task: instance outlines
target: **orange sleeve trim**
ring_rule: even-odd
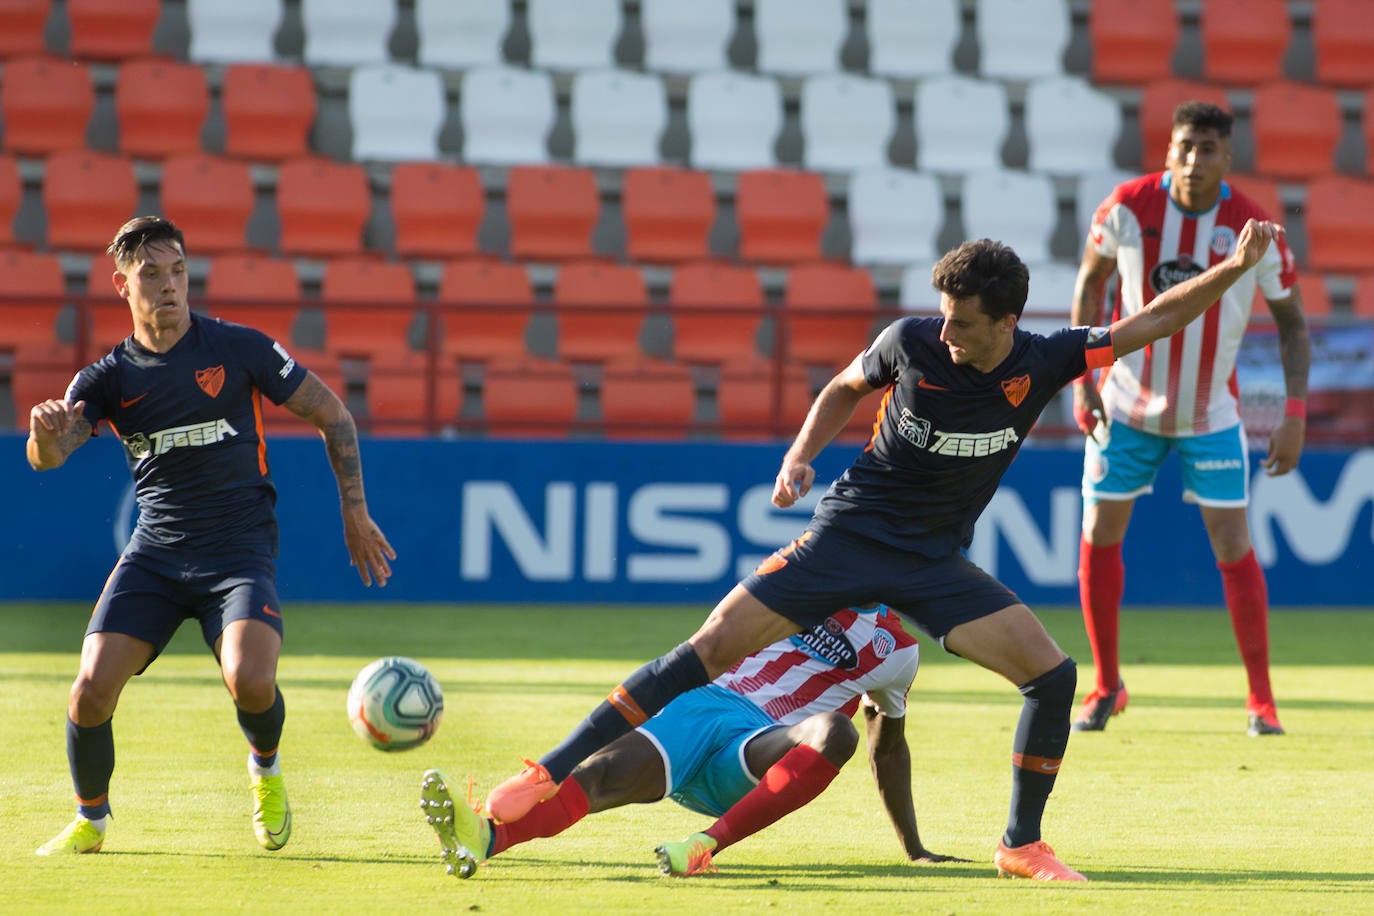
[[[1112,346],[1104,346],[1085,350],[1085,358],[1088,370],[1104,369],[1110,367],[1116,359]]]
[[[1017,768],[1047,775],[1056,775],[1062,764],[1062,758],[1048,758],[1014,753],[1012,757],[1013,765]]]
[[[619,685],[607,696],[607,701],[616,708],[632,727],[637,727],[647,722],[649,717],[624,688],[623,685]]]
[[[251,391],[251,401],[254,417],[255,430],[258,438],[258,458],[260,472],[264,477],[269,473],[266,458],[266,444],[261,399],[262,395],[259,389],[255,387]]]

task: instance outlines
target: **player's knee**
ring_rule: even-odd
[[[841,766],[853,756],[858,746],[859,734],[851,719],[838,712],[829,712],[813,715],[802,723],[801,739],[800,743],[811,747],[836,766]]]
[[[271,707],[276,700],[276,690],[275,677],[271,671],[257,669],[250,667],[226,668],[223,673],[226,686],[237,707],[250,712],[261,712]]]
[[[84,727],[91,727],[103,723],[114,714],[120,691],[118,687],[81,675],[75,680],[70,690],[68,711],[71,719],[77,724]]]

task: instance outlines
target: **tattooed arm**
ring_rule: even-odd
[[[61,466],[73,452],[91,438],[92,427],[83,412],[85,402],[81,401],[71,404],[63,400],[52,399],[43,402],[31,408],[30,421],[30,432],[26,447],[26,455],[31,466],[38,471],[50,470]]]
[[[363,484],[360,451],[354,419],[338,396],[313,373],[309,373],[296,391],[285,403],[285,407],[320,430],[339,490],[346,543],[351,559],[365,585],[371,585],[374,580],[383,587],[391,574],[389,562],[397,556],[385,537],[368,513]]]

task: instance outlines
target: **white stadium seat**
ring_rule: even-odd
[[[1052,179],[1048,176],[1004,169],[973,172],[965,176],[962,197],[962,211],[965,234],[969,239],[989,238],[1011,246],[1025,263],[1050,261],[1050,241],[1056,227],[1058,215],[1057,201]]]
[[[511,16],[509,0],[468,0],[458,3],[453,0],[415,0],[416,29],[418,37],[418,61],[420,65],[456,69],[500,64],[503,60],[502,45],[510,26]]]
[[[354,160],[378,160],[391,161],[436,159],[439,155],[438,139],[446,114],[445,92],[438,71],[393,64],[356,67],[350,72],[348,106],[353,135],[352,156]]]
[[[1075,208],[1076,224],[1080,244],[1086,239],[1094,212],[1116,185],[1133,178],[1138,177],[1138,173],[1125,170],[1112,169],[1103,171],[1088,172],[1079,176],[1075,188]]]
[[[687,117],[691,140],[691,164],[697,168],[735,170],[773,167],[777,162],[774,146],[783,122],[783,102],[780,88],[773,78],[734,71],[695,74],[690,80],[687,99]]]
[[[556,114],[553,77],[545,71],[498,66],[469,69],[462,75],[460,117],[464,137],[463,159],[471,162],[499,164],[546,163],[549,159],[547,140],[555,122]]]
[[[1002,167],[1001,149],[1010,129],[1010,115],[1006,88],[1000,81],[976,79],[964,76],[950,75],[925,78],[916,87],[914,115],[917,165],[920,170],[942,173],[965,173]]]
[[[888,148],[896,127],[896,107],[891,84],[885,79],[864,77],[852,74],[835,73],[807,77],[802,84],[800,99],[800,122],[804,142],[803,163],[807,169],[837,171],[884,165],[888,162]]]
[[[1072,24],[1069,4],[1061,0],[976,0],[977,39],[980,53],[980,73],[985,76],[1006,79],[1025,79],[1064,73],[1063,57],[1070,40]]]
[[[309,66],[354,66],[389,62],[388,42],[395,25],[397,10],[394,0],[301,0],[300,6],[304,37],[303,61]]]
[[[935,315],[939,314],[940,294],[931,286],[931,277],[936,260],[913,262],[902,271],[899,290],[899,305],[901,309],[926,315]]]
[[[916,78],[953,72],[952,56],[960,38],[961,26],[959,0],[868,0],[866,16],[866,28],[869,47],[869,72],[883,76],[901,78]]]
[[[1060,328],[1068,325],[1077,273],[1077,265],[1058,261],[1027,263],[1029,274],[1029,292],[1024,314],[1028,316],[1044,317],[1051,316]]]
[[[574,139],[574,160],[580,164],[615,167],[657,164],[660,160],[659,143],[668,121],[666,92],[660,77],[626,70],[579,71],[572,79],[570,108]]]
[[[848,209],[853,239],[851,258],[856,264],[904,264],[931,258],[936,252],[936,242],[945,218],[944,198],[938,181],[934,176],[905,169],[882,167],[860,170],[851,175],[848,188]]]
[[[757,67],[760,72],[794,76],[835,71],[840,69],[839,55],[849,27],[847,0],[754,0],[754,24],[757,43]]]
[[[734,0],[640,0],[640,16],[645,46],[645,67],[650,70],[671,73],[690,73],[729,68],[727,49],[737,25]]]
[[[222,0],[187,0],[186,12],[190,37],[188,56],[192,61],[224,63],[243,62],[265,63],[275,61],[274,37],[283,16],[283,0],[237,0],[229,4]]]
[[[527,21],[530,38],[532,64],[537,67],[558,70],[570,70],[614,67],[614,46],[622,27],[621,0],[527,0]]]
[[[1114,149],[1120,135],[1122,120],[1121,108],[1113,97],[1092,87],[1087,81],[1077,77],[1053,76],[1034,80],[1027,87],[1025,103],[1025,126],[1029,149],[1029,169],[1059,175],[1071,175],[1111,169],[1114,163]]]

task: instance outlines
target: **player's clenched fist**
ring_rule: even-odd
[[[31,410],[30,419],[30,433],[38,439],[54,439],[71,428],[83,411],[86,402],[70,403],[64,400],[51,399],[34,406]]]

